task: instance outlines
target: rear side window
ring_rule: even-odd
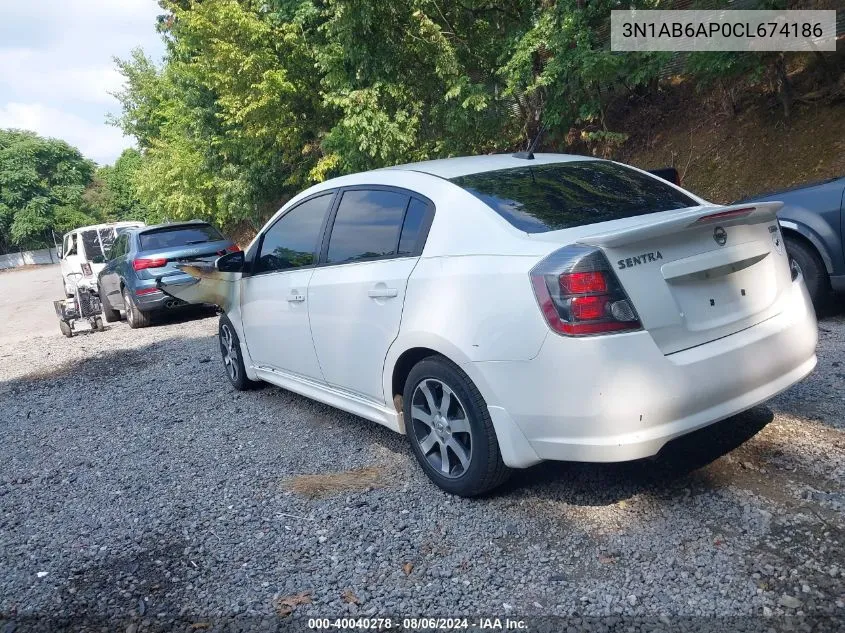
[[[421,246],[420,241],[425,228],[429,213],[429,206],[420,200],[412,198],[406,212],[397,254],[401,256],[413,255]]]
[[[225,239],[217,229],[207,224],[199,224],[197,225],[185,225],[159,228],[152,231],[146,231],[139,235],[140,247],[142,251],[163,249],[223,240]]]
[[[268,229],[263,238],[258,259],[257,272],[277,271],[314,265],[316,258],[316,253],[324,222],[335,193],[328,194],[309,199],[287,212],[274,224]]]
[[[697,205],[696,201],[662,181],[614,163],[601,161],[575,161],[563,163],[530,166],[472,174],[451,179],[451,181],[479,198],[516,228],[529,233],[540,233]]]
[[[377,190],[349,190],[344,192],[336,213],[328,248],[327,263],[335,264],[375,259],[395,255],[406,210],[410,196],[393,191]]]

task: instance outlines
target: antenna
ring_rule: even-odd
[[[542,123],[536,135],[532,141],[527,151],[523,152],[517,152],[511,155],[512,157],[521,159],[534,160],[534,151],[539,144],[541,138],[545,130],[545,124]]]

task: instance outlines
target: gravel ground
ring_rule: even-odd
[[[273,387],[240,394],[229,388],[217,353],[216,317],[182,317],[138,332],[119,322],[104,332],[64,339],[58,334],[6,343],[0,349],[0,509],[0,631],[94,627],[109,631],[283,629],[306,626],[308,616],[442,616],[498,617],[567,616],[547,623],[550,631],[587,625],[671,630],[686,621],[693,628],[767,630],[811,625],[830,631],[845,624],[845,389],[845,317],[841,312],[821,321],[820,365],[811,377],[766,405],[670,445],[656,460],[614,465],[544,464],[520,473],[492,497],[468,501],[442,493],[426,480],[401,437],[381,427]],[[319,494],[307,474],[328,474],[349,489]]]

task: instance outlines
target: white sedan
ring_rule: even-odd
[[[501,484],[512,470],[547,460],[624,461],[655,455],[668,441],[757,405],[805,377],[816,364],[817,325],[799,270],[790,268],[776,216],[780,202],[719,207],[648,173],[610,161],[567,155],[537,154],[532,157],[497,155],[437,160],[355,174],[323,182],[297,195],[271,219],[245,252],[221,256],[214,270],[189,269],[200,280],[184,287],[161,282],[166,292],[187,300],[216,302],[225,309],[219,325],[221,351],[229,380],[239,390],[263,380],[384,425],[407,436],[415,456],[432,482],[451,493],[476,496]]]

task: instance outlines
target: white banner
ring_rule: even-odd
[[[705,51],[836,51],[836,10],[627,10],[615,10],[611,12],[611,51],[665,51],[680,52]]]

